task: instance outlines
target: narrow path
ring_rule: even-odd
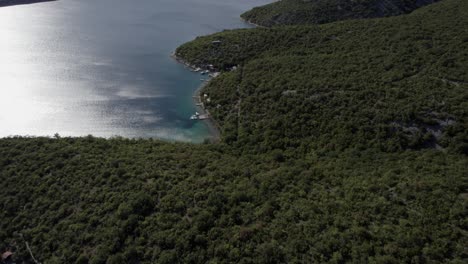
[[[237,138],[238,138],[240,134],[241,120],[241,106],[242,102],[241,85],[243,78],[243,66],[241,66],[239,70],[240,72],[239,76],[238,84],[236,88],[236,92],[238,96],[237,105],[236,103],[237,111]]]

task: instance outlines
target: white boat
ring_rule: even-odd
[[[196,113],[189,118],[192,120],[196,120],[200,119],[200,114],[198,112],[194,112]]]

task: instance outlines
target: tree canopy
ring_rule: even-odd
[[[446,0],[420,9],[408,15],[366,20],[350,20],[321,25],[300,25],[227,31],[199,38],[178,48],[175,54],[200,68],[212,64],[223,73],[210,81],[203,91],[211,99],[205,103],[222,130],[222,141],[214,144],[171,143],[153,139],[97,138],[91,136],[79,138],[35,138],[15,137],[0,139],[0,178],[2,185],[0,200],[0,252],[12,249],[18,262],[32,263],[30,250],[41,263],[393,263],[467,263],[467,230],[468,108],[468,0]]]
[[[280,25],[319,24],[328,23],[343,20],[395,16],[409,13],[418,8],[438,1],[440,0],[420,0],[416,1],[412,0],[281,0],[267,5],[255,8],[241,15],[242,18],[252,23],[268,27]]]

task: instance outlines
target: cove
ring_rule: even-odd
[[[196,37],[228,29],[251,27],[239,18],[239,14],[253,7],[267,3],[272,0],[243,0],[229,1],[205,0],[143,0],[137,1],[115,0],[61,0],[27,5],[0,7],[0,137],[19,135],[24,136],[53,136],[56,132],[63,136],[83,136],[90,135],[104,137],[156,138],[175,141],[200,142],[212,135],[205,123],[188,119],[196,110],[191,96],[201,83],[200,79],[205,77],[189,71],[170,57],[171,52],[178,46]]]

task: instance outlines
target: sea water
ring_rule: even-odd
[[[191,96],[201,83],[202,75],[191,72],[173,60],[170,55],[176,47],[199,36],[227,29],[250,27],[239,18],[240,13],[253,7],[267,3],[272,0],[232,0],[228,1],[210,0],[58,0],[60,1],[4,7],[0,8],[0,137],[19,135],[24,136],[52,136],[57,133],[62,136],[81,136],[92,135],[102,137],[119,136],[137,138],[156,138],[181,141],[200,142],[210,137],[210,131],[204,122],[189,119],[196,109]]]

